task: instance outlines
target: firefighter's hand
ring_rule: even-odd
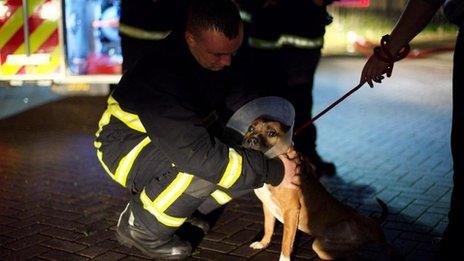
[[[279,185],[279,186],[283,186],[287,188],[294,189],[298,189],[300,185],[300,158],[298,154],[299,153],[293,152],[295,153],[291,153],[283,154],[278,156],[281,161],[283,162],[284,168],[284,177],[282,181]]]
[[[365,65],[362,71],[360,82],[361,83],[368,83],[370,87],[373,87],[374,85],[373,81],[378,83],[382,83],[381,82],[384,78],[383,74],[386,74],[387,77],[390,77],[392,73],[393,68],[393,64],[391,64],[381,61],[378,59],[373,55],[371,55]]]

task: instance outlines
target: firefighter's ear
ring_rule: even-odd
[[[185,35],[186,44],[187,42],[188,46],[191,46],[195,45],[195,41],[194,37],[192,33],[188,31],[186,31],[184,37]]]

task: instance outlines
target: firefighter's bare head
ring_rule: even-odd
[[[238,10],[235,4],[229,0],[193,0],[189,8],[185,36],[188,47],[194,57],[201,66],[209,70],[218,71],[231,64],[232,56],[236,53],[242,42],[243,38],[243,27]]]

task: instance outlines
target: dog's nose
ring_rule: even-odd
[[[249,146],[253,146],[257,144],[258,144],[259,140],[257,137],[250,137],[247,141],[247,142]]]

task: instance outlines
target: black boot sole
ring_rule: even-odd
[[[130,238],[122,234],[118,231],[116,231],[116,238],[119,243],[129,248],[135,247],[136,248],[146,255],[157,260],[161,260],[159,261],[166,260],[183,260],[189,257],[189,255],[185,256],[174,256],[167,254],[156,254],[156,255],[146,250],[142,247],[136,242]]]

